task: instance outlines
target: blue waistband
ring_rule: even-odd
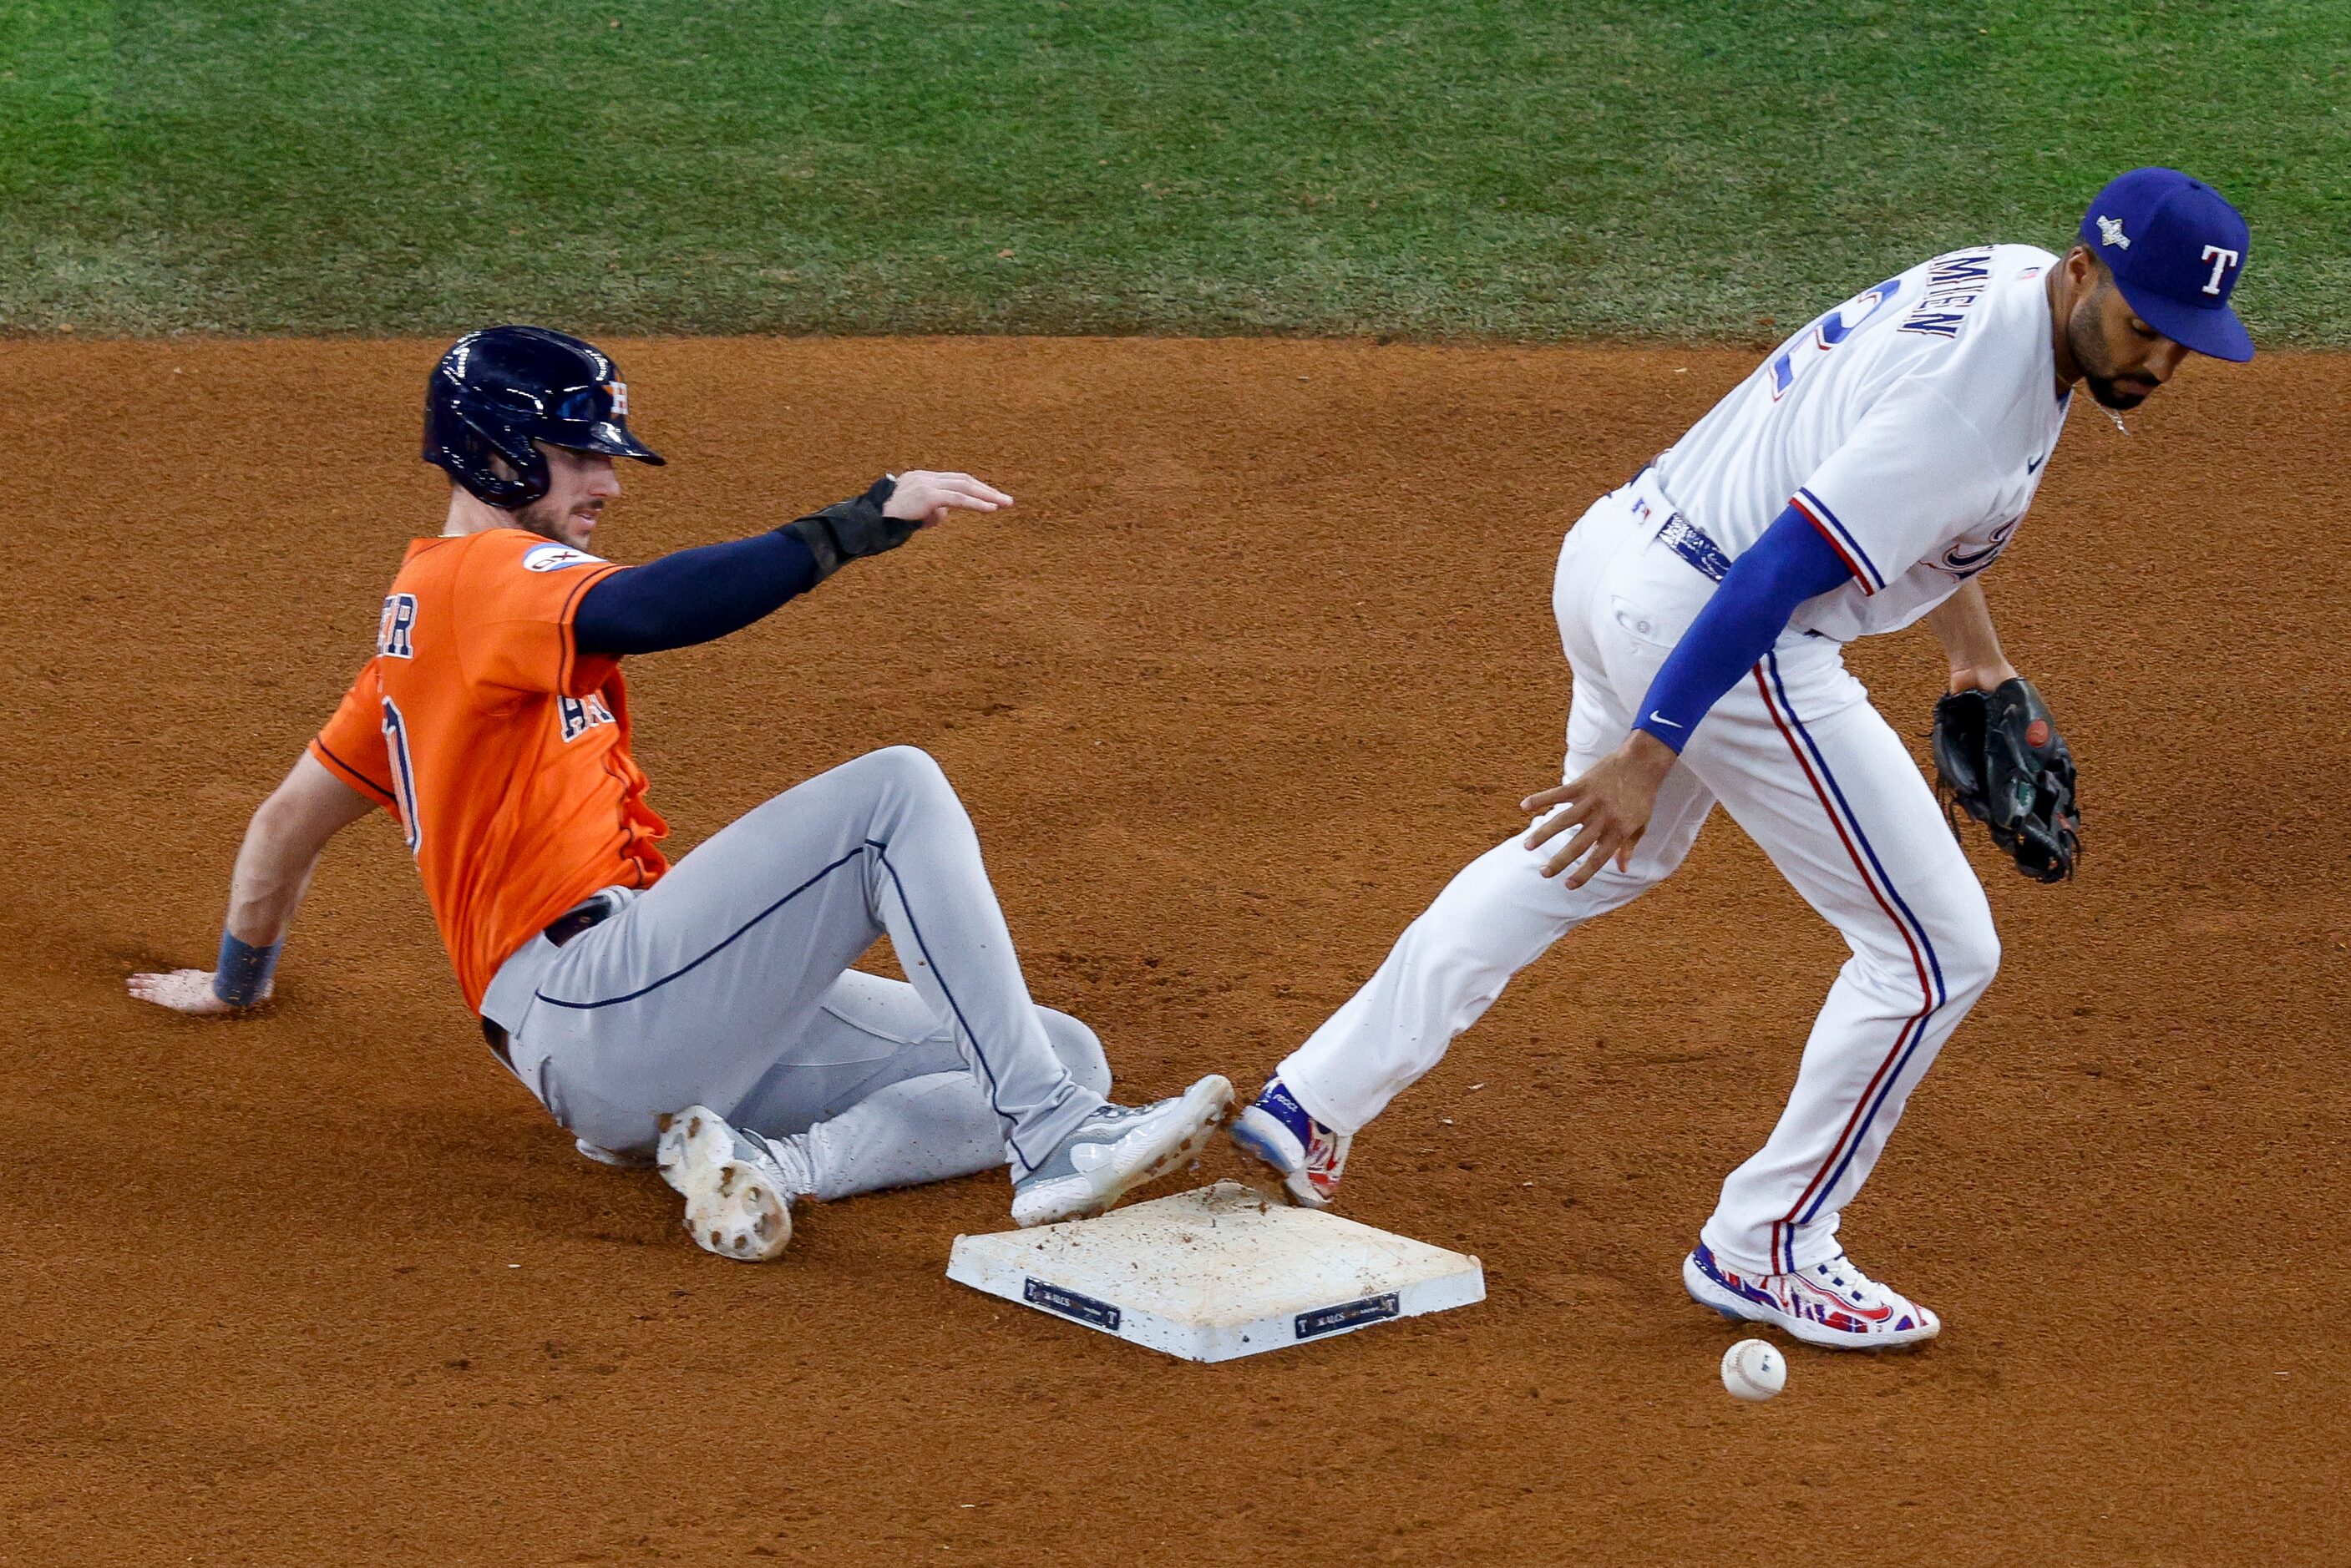
[[[1656,534],[1656,538],[1711,580],[1720,584],[1729,570],[1732,559],[1699,527],[1677,510],[1670,512]],[[1654,479],[1655,466],[1649,463],[1635,473],[1630,483],[1638,486],[1646,477],[1651,481],[1646,489],[1667,508],[1673,504]],[[1637,503],[1636,509],[1646,511],[1651,504],[1646,497]]]
[[[1677,512],[1669,516],[1658,532],[1657,539],[1717,584],[1724,579],[1731,566],[1730,558],[1706,533]]]

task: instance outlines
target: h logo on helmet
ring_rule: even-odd
[[[624,381],[613,380],[605,384],[611,400],[611,412],[615,418],[624,418],[628,412],[627,387]]]

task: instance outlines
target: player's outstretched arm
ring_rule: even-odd
[[[374,808],[376,803],[340,781],[306,752],[278,787],[254,813],[235,862],[223,948],[239,954],[266,955],[248,1000],[241,1003],[222,994],[218,971],[189,969],[132,975],[127,984],[131,996],[191,1015],[231,1013],[267,999],[271,988],[269,970],[327,842],[340,830]]]
[[[912,471],[880,481],[864,493],[762,535],[678,551],[642,566],[614,572],[592,585],[580,605],[573,626],[579,649],[584,653],[622,655],[652,653],[711,641],[745,628],[818,585],[849,560],[894,548],[921,528],[941,522],[953,511],[994,512],[1012,504],[1012,497],[965,473]]]

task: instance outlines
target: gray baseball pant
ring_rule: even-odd
[[[502,966],[485,996],[483,1014],[507,1031],[512,1069],[567,1129],[586,1143],[622,1156],[651,1151],[660,1115],[701,1103],[747,1128],[775,1135],[808,1130],[821,1199],[967,1173],[1010,1160],[1016,1178],[1044,1158],[1102,1103],[1109,1073],[1091,1030],[1029,998],[968,816],[935,760],[914,747],[892,747],[860,757],[768,800],[695,849],[648,890],[608,889],[618,911],[561,945],[536,936]],[[911,983],[886,981],[849,969],[886,931]]]

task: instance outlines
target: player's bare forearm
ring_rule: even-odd
[[[327,843],[341,829],[373,808],[373,802],[340,781],[306,753],[250,820],[234,869],[225,928],[230,935],[254,948],[269,948],[283,940]],[[185,1013],[217,1013],[237,1010],[214,993],[213,970],[188,969],[131,976],[130,994]]]
[[[308,887],[322,850],[336,833],[371,810],[373,803],[338,779],[306,752],[276,792],[257,808],[249,825],[235,866],[226,925],[232,935],[261,947],[281,940]]]
[[[1980,580],[1971,579],[1926,617],[1926,624],[1945,650],[1950,670],[1949,690],[1954,692],[1973,690],[1992,690],[2019,673],[2005,658]]]

